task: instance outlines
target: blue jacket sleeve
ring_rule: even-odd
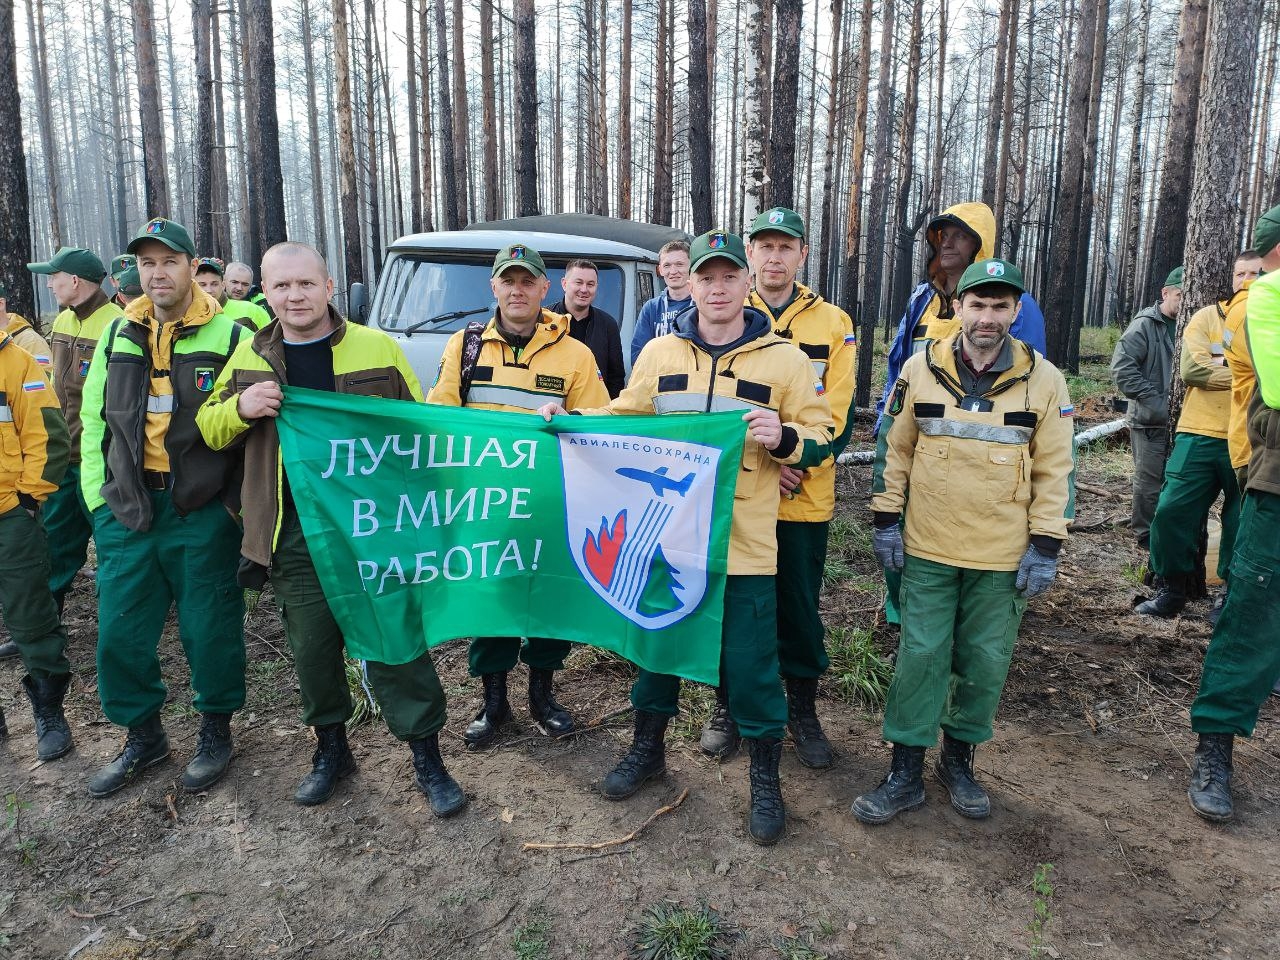
[[[1030,293],[1023,293],[1021,299],[1021,310],[1010,329],[1010,334],[1017,339],[1023,340],[1043,355],[1046,353],[1045,323],[1043,314],[1037,303]]]
[[[654,337],[655,325],[655,318],[658,313],[658,298],[651,298],[641,308],[636,322],[630,347],[631,362],[633,366],[644,346]]]
[[[908,331],[914,331],[923,312],[923,305],[928,303],[928,298],[921,298],[922,291],[929,289],[929,284],[925,283],[918,286],[913,292],[900,319],[898,329],[888,355],[888,367],[885,384],[880,398],[876,404],[876,422],[872,432],[873,439],[879,435],[884,410],[890,393],[899,376],[902,367],[911,354],[912,337]]]

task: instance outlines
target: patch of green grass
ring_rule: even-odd
[[[347,722],[347,728],[351,729],[361,724],[382,717],[381,707],[366,689],[362,681],[362,672],[360,662],[346,658],[345,663],[346,678],[354,707],[352,716]]]
[[[550,932],[550,916],[543,907],[535,907],[529,911],[524,922],[517,930],[513,938],[512,944],[517,960],[546,960],[550,957],[548,936]]]
[[[1144,586],[1149,571],[1146,563],[1142,562],[1126,562],[1121,570],[1122,577],[1127,581],[1138,587]]]
[[[261,681],[271,681],[278,677],[289,665],[287,660],[283,658],[273,658],[251,662],[248,667],[249,673],[253,679]]]
[[[893,672],[892,664],[876,650],[870,630],[834,626],[828,630],[827,639],[831,681],[841,698],[847,702],[861,704],[865,709],[874,710],[883,706]]]
[[[178,720],[193,720],[199,717],[199,713],[188,700],[175,700],[165,704],[162,708],[162,714],[169,719]]]
[[[1100,354],[1110,357],[1122,332],[1119,327],[1109,326],[1103,327],[1083,327],[1080,332],[1080,355],[1085,356]]]
[[[824,585],[828,586],[858,578],[857,565],[866,562],[872,555],[871,533],[869,525],[856,523],[846,517],[836,517],[831,523],[829,529],[827,557],[823,575]]]
[[[36,863],[35,851],[37,847],[37,840],[23,833],[22,814],[33,806],[30,802],[20,799],[16,792],[10,792],[5,797],[5,829],[13,835],[20,864],[25,867],[34,867]]]
[[[680,711],[670,724],[672,735],[683,740],[696,740],[700,738],[702,726],[710,717],[715,704],[715,689],[700,683],[684,683],[681,690]]]
[[[1094,482],[1112,482],[1131,477],[1133,469],[1132,455],[1128,444],[1122,440],[1118,441],[1110,438],[1091,443],[1079,449],[1077,459],[1078,477]]]
[[[739,932],[718,911],[704,904],[690,910],[672,901],[663,901],[648,908],[631,932],[632,945],[631,954],[635,960],[726,960],[730,957],[732,944],[739,939]]]
[[[783,938],[775,942],[773,946],[781,960],[829,960],[828,955],[817,951],[813,946],[812,937]]]
[[[1030,957],[1039,957],[1048,954],[1044,933],[1055,917],[1052,911],[1053,905],[1054,887],[1050,879],[1055,868],[1053,863],[1042,863],[1037,866],[1032,882],[1033,900],[1033,917],[1027,927],[1030,937]]]
[[[857,572],[853,566],[839,557],[834,557],[829,555],[825,562],[823,570],[823,585],[829,587],[839,583],[851,580],[858,576]]]

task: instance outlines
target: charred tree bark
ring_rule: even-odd
[[[244,14],[247,24],[249,41],[248,50],[256,77],[256,102],[250,104],[250,113],[258,146],[250,155],[256,162],[256,169],[250,174],[257,184],[258,206],[253,212],[256,228],[251,234],[251,262],[256,268],[264,250],[287,239],[276,102],[275,60],[271,0],[246,0]]]
[[[516,110],[520,138],[516,153],[517,216],[539,215],[537,152],[537,93],[535,52],[536,32],[534,0],[515,0],[515,32]]]
[[[923,0],[914,0],[912,7],[910,44],[898,151],[901,167],[893,219],[896,229],[896,248],[888,301],[891,309],[906,303],[911,285],[916,234],[929,213],[923,209],[919,210],[912,219],[908,221],[908,208],[914,181],[914,149],[917,118],[921,61]]]
[[[632,134],[632,48],[633,4],[623,1],[622,8],[622,25],[619,106],[618,201],[619,216],[629,220],[633,215],[633,176],[632,171],[633,155]],[[701,0],[690,0],[690,30],[691,58],[693,54],[694,9],[701,7]],[[706,46],[704,37],[703,45],[704,51]]]
[[[484,219],[490,221],[498,219],[498,200],[499,196],[498,177],[497,123],[495,115],[496,98],[494,60],[496,49],[493,20],[493,0],[479,0],[479,16],[481,39],[481,70],[483,155],[484,207]]]
[[[419,114],[423,104],[418,94],[417,81],[417,67],[415,49],[415,0],[405,0],[405,34],[406,54],[408,129],[407,153],[409,160],[410,206],[410,230],[415,233],[422,230],[422,206],[421,167],[419,151]],[[423,50],[424,58],[427,51]]]
[[[776,24],[774,71],[771,95],[773,121],[769,133],[769,205],[793,208],[795,204],[795,184],[796,118],[799,88],[801,34],[803,12],[803,0],[775,0]]]
[[[674,0],[657,0],[657,31],[655,49],[656,59],[654,95],[654,158],[651,200],[651,219],[653,223],[670,225],[673,211],[671,145],[666,133],[670,124],[668,108],[671,79],[668,72],[667,48],[670,42],[668,28],[668,7]]]
[[[361,232],[356,175],[354,121],[350,69],[350,36],[348,24],[347,0],[333,0],[333,28],[337,97],[339,168],[341,186],[341,225],[343,240],[345,278],[348,285],[364,281],[363,246]]]
[[[212,64],[211,9],[210,0],[193,0],[192,6],[194,51],[196,83],[195,178],[195,214],[193,226],[193,238],[198,251],[214,253],[212,215],[213,210],[212,165],[214,150],[214,133]]]
[[[160,109],[158,68],[151,0],[132,0],[139,107],[143,145],[144,185],[148,217],[169,216],[170,203],[164,133]]]
[[[43,0],[27,0],[29,43],[35,67],[34,83],[37,99],[37,116],[46,186],[48,197],[51,238],[55,249],[63,244],[63,235],[60,207],[60,190],[58,164],[59,153],[56,149],[53,128],[52,98],[50,90],[47,47]]]
[[[123,128],[122,101],[119,60],[120,54],[116,41],[114,11],[106,8],[102,20],[105,33],[105,47],[108,88],[112,112],[112,232],[117,250],[124,250],[127,246],[130,234],[126,211],[127,186],[126,173],[126,133]],[[0,11],[0,18],[8,15]],[[10,290],[16,289],[11,285]]]
[[[711,185],[711,150],[709,129],[706,120],[711,114],[707,68],[707,51],[708,45],[705,0],[688,0],[689,22],[689,51],[688,70],[689,114],[688,140],[691,166],[690,193],[693,217],[693,232],[699,235],[713,229]]]
[[[322,173],[319,124],[319,98],[317,93],[311,24],[310,19],[309,0],[302,0],[302,35],[305,77],[307,88],[308,154],[311,178],[312,204],[312,214],[314,221],[314,242],[322,256],[327,257],[327,230],[324,197],[325,193]],[[411,101],[410,110],[412,115],[414,107]]]
[[[1146,62],[1149,48],[1151,0],[1140,0],[1140,34],[1138,54],[1135,60],[1135,77],[1130,99],[1132,112],[1130,128],[1131,138],[1128,157],[1124,205],[1125,236],[1118,290],[1121,301],[1117,305],[1119,319],[1123,324],[1137,311],[1140,300],[1139,292],[1135,289],[1141,233],[1141,213],[1143,194],[1143,173],[1141,165],[1146,101]]]
[[[834,241],[837,199],[835,181],[835,162],[837,119],[842,99],[845,72],[841,56],[844,24],[843,0],[831,0],[830,70],[823,161],[823,176],[820,239],[820,258],[818,268],[818,290],[824,294],[830,290],[829,281],[833,258],[829,255]]]
[[[1001,127],[1005,109],[1004,92],[1004,78],[1007,60],[1012,60],[1015,31],[1010,25],[1012,12],[1016,0],[1001,0],[996,39],[996,56],[988,108],[982,178],[982,202],[994,208],[997,189],[997,166]],[[998,235],[1002,224],[997,216],[996,225]]]
[[[453,103],[454,175],[457,181],[458,222],[464,225],[471,220],[469,124],[468,96],[466,86],[465,54],[463,44],[464,24],[462,0],[453,0],[452,46],[453,90]]]
[[[893,105],[893,79],[896,14],[895,0],[883,0],[881,9],[882,25],[879,54],[877,84],[876,121],[867,239],[866,274],[863,302],[863,325],[872,331],[882,318],[882,293],[885,286],[885,259],[886,226],[889,210],[889,165],[891,158],[891,141],[894,124]],[[871,343],[873,337],[866,337],[866,342]]]
[[[441,157],[441,175],[444,199],[445,226],[447,230],[458,230],[462,226],[459,197],[458,168],[454,136],[455,130],[450,82],[449,47],[445,9],[446,0],[434,0],[435,13],[436,57],[439,72],[437,86],[439,102],[439,126]],[[517,11],[522,0],[517,0]]]
[[[861,311],[860,304],[862,210],[867,126],[870,50],[870,37],[873,21],[873,0],[863,0],[860,22],[860,50],[858,60],[858,77],[855,85],[854,129],[849,177],[850,183],[844,247],[845,251],[841,305],[860,329],[860,345],[857,358],[855,400],[857,406],[868,406],[870,397],[873,346],[877,319],[874,310]]]
[[[771,81],[767,65],[771,58],[772,34],[768,0],[750,0],[747,27],[747,48],[753,67],[747,71],[747,123],[745,141],[744,175],[746,200],[742,218],[744,223],[750,222],[758,213],[769,205],[769,177],[766,169],[769,128]]]
[[[12,0],[0,0],[0,128],[16,133],[0,138],[0,280],[8,290],[7,306],[10,311],[35,319],[38,315],[33,294],[32,276],[24,267],[33,260],[30,233],[30,203],[25,156],[22,139],[16,132],[22,129],[20,90],[17,77],[15,20]]]

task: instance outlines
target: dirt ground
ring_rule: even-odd
[[[789,832],[776,849],[757,848],[746,836],[747,760],[740,755],[720,767],[698,755],[695,737],[707,694],[685,690],[691,714],[672,730],[667,777],[620,804],[603,800],[597,786],[628,742],[627,666],[582,649],[557,681],[561,699],[583,720],[615,716],[584,734],[557,743],[537,735],[515,697],[520,726],[493,751],[468,753],[459,737],[478,699],[459,642],[436,651],[450,701],[445,757],[472,800],[460,818],[435,822],[412,782],[409,754],[376,722],[351,733],[361,768],[326,806],[303,810],[289,799],[310,761],[312,737],[298,722],[298,698],[278,619],[268,596],[249,617],[250,702],[234,721],[237,753],[227,778],[207,793],[186,796],[176,782],[196,735],[181,649],[171,632],[162,647],[173,696],[165,711],[174,757],[113,798],[93,802],[83,788],[88,774],[115,755],[120,733],[103,720],[95,697],[93,584],[83,581],[67,607],[72,659],[78,674],[68,703],[77,749],[62,761],[39,765],[16,660],[0,664],[0,695],[12,733],[0,746],[0,789],[10,813],[0,837],[0,958],[249,957],[624,957],[643,910],[664,900],[714,906],[739,931],[732,957],[1089,958],[1269,957],[1280,953],[1280,703],[1269,702],[1255,737],[1236,748],[1237,820],[1221,829],[1195,818],[1184,796],[1193,738],[1186,719],[1209,634],[1203,601],[1174,622],[1152,622],[1130,613],[1143,559],[1117,520],[1129,510],[1123,434],[1113,455],[1091,455],[1083,464],[1078,523],[1054,591],[1030,605],[992,743],[977,752],[977,771],[993,792],[993,817],[977,824],[955,814],[930,771],[927,806],[879,829],[860,826],[847,811],[854,796],[878,783],[887,762],[876,711],[841,700],[827,683],[819,710],[840,755],[834,768],[820,773],[801,768],[789,746],[783,761]],[[829,627],[873,630],[876,649],[891,656],[897,635],[877,619],[876,573],[863,536],[823,603]],[[597,842],[625,836],[687,788],[688,798],[631,842],[603,850],[523,851],[524,842]],[[868,470],[842,468],[840,514],[854,534],[867,519]],[[1033,879],[1041,864],[1052,864],[1044,927],[1036,937]]]

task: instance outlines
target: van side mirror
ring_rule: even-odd
[[[363,325],[367,324],[368,296],[367,285],[358,281],[350,286],[348,298],[348,319],[352,322]]]

